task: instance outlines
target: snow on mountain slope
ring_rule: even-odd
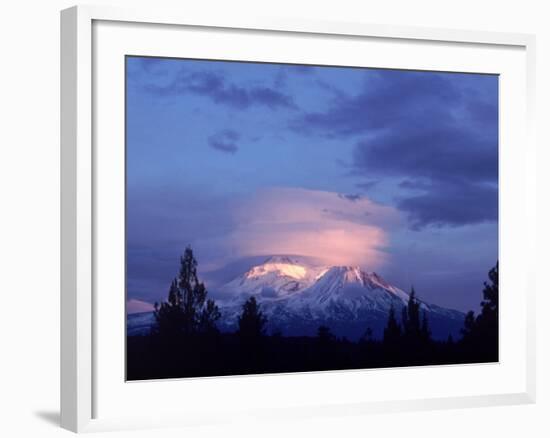
[[[274,256],[267,259],[263,264],[253,267],[248,271],[233,280],[222,287],[220,292],[230,300],[239,299],[243,296],[259,296],[265,299],[279,299],[288,297],[302,291],[312,285],[323,272],[324,268],[311,266],[301,261],[284,256]]]
[[[369,299],[386,301],[391,303],[395,300],[401,300],[405,303],[408,299],[408,295],[399,289],[390,286],[384,283],[377,274],[369,274],[362,271],[358,267],[342,266],[334,266],[325,271],[322,276],[299,296],[300,301],[309,301],[319,306],[323,306],[332,301],[352,301],[358,299]]]

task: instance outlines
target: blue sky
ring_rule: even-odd
[[[288,254],[314,257],[327,264],[353,264],[381,274],[390,282],[406,290],[413,284],[419,295],[429,301],[462,310],[477,309],[486,273],[498,258],[498,76],[484,75],[152,58],[127,57],[127,281],[129,298],[151,302],[163,299],[177,268],[179,255],[189,243],[197,255],[200,274],[215,295],[215,287],[270,254]]]

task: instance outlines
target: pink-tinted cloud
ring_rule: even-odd
[[[366,198],[349,198],[333,192],[316,191],[298,188],[272,188],[259,191],[248,199],[239,203],[232,214],[238,225],[227,237],[226,244],[229,253],[243,256],[258,255],[287,254],[315,257],[324,263],[334,265],[361,265],[368,269],[375,269],[383,265],[388,258],[384,250],[388,243],[388,230],[399,221],[399,214],[395,209],[377,204]]]
[[[130,314],[136,313],[147,312],[154,310],[154,306],[150,303],[136,299],[131,299],[127,301],[127,313]]]

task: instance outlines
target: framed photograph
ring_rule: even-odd
[[[185,14],[75,6],[62,12],[62,325],[62,427],[77,431],[201,424],[247,418],[293,417],[534,402],[534,341],[535,147],[532,136],[534,37],[525,35],[296,20],[198,17]]]

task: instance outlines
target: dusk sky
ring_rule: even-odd
[[[421,300],[460,310],[478,310],[484,279],[498,257],[498,76],[486,75],[210,61],[127,57],[127,298],[151,303],[165,299],[170,283],[178,271],[179,255],[191,244],[199,264],[199,274],[214,297],[216,288],[270,255],[297,255],[313,258],[326,265],[358,265],[367,271],[376,271],[392,284],[408,291],[413,284]]]

